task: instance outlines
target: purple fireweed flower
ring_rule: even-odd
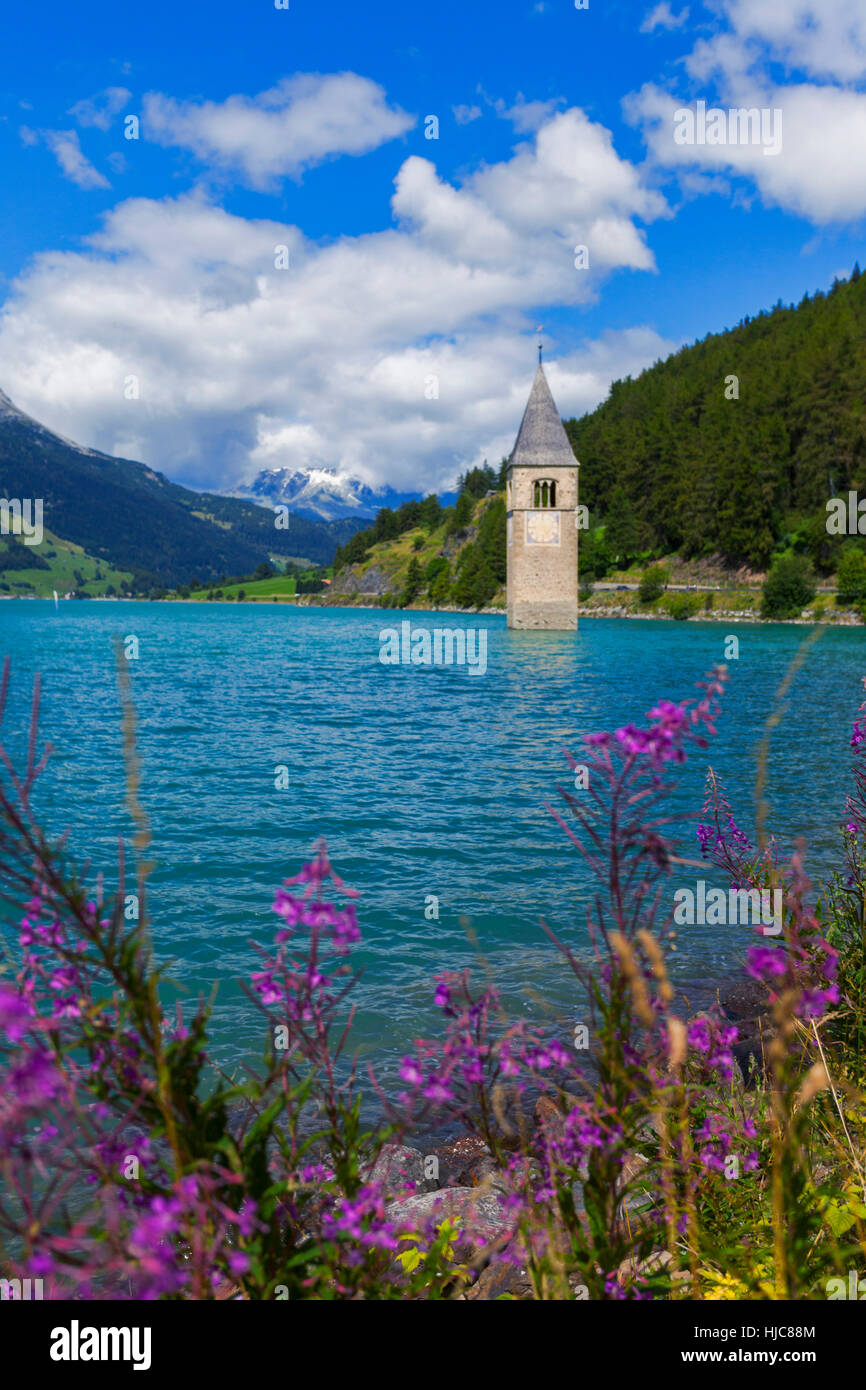
[[[785,974],[787,969],[787,958],[785,952],[777,948],[762,946],[749,947],[747,953],[746,970],[755,979],[764,982],[768,982]]]
[[[81,1016],[81,1010],[79,1002],[74,996],[65,996],[56,1000],[53,1007],[52,1016],[56,1018],[77,1018]]]
[[[157,1196],[151,1200],[148,1211],[131,1231],[130,1248],[135,1252],[143,1255],[152,1254],[166,1239],[180,1231],[182,1207],[180,1199]]]
[[[37,1047],[26,1052],[22,1062],[7,1074],[7,1088],[23,1106],[38,1108],[50,1101],[63,1089],[63,1079],[51,1055]]]
[[[520,1064],[511,1053],[506,1044],[500,1048],[498,1058],[500,1071],[503,1075],[510,1076],[516,1076],[520,1074]]]
[[[809,1019],[822,1017],[825,1012],[827,1005],[838,1003],[839,999],[839,987],[834,983],[825,989],[809,988],[803,988],[795,1009],[796,1014],[800,1017]]]
[[[627,758],[647,758],[657,773],[668,762],[680,764],[686,760],[685,742],[690,739],[699,747],[706,747],[706,738],[697,731],[697,726],[703,724],[708,735],[714,733],[715,696],[722,693],[724,672],[715,667],[714,679],[699,684],[705,691],[704,698],[694,704],[690,701],[674,702],[662,698],[648,713],[648,718],[655,721],[647,730],[631,724],[621,727],[611,734],[605,731],[592,733],[584,737],[584,744],[610,752],[612,744],[618,747]]]
[[[429,1078],[423,1089],[423,1094],[437,1104],[444,1104],[454,1099],[454,1093],[443,1080],[434,1075]]]
[[[57,991],[68,989],[72,987],[78,983],[78,972],[69,966],[64,966],[54,971],[49,977],[48,982],[50,988]]]
[[[326,842],[323,838],[318,845],[313,860],[303,866],[299,874],[284,881],[288,885],[304,883],[309,885],[306,891],[308,895],[316,885],[320,885],[325,879],[330,878],[336,890],[349,897],[360,897],[359,891],[348,887],[339,877],[333,869],[328,858]]]
[[[254,972],[251,978],[255,982],[254,987],[261,997],[264,1005],[280,1003],[285,997],[282,987],[275,980],[271,971]]]
[[[699,824],[697,827],[697,837],[703,858],[706,858],[709,852],[709,847],[714,835],[712,827]]]
[[[4,1032],[10,1042],[15,1043],[20,1041],[33,1021],[32,1011],[24,1001],[18,991],[0,983],[0,1031]]]
[[[484,1071],[478,1058],[470,1058],[461,1068],[464,1081],[468,1084],[477,1084],[484,1080]]]
[[[451,1001],[451,992],[446,982],[441,981],[437,986],[434,996],[434,1005],[444,1010],[449,1008]]]
[[[419,1086],[423,1083],[423,1072],[418,1062],[409,1057],[405,1057],[402,1062],[399,1073],[402,1079],[410,1085]]]

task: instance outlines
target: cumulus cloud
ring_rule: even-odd
[[[817,225],[854,221],[866,214],[866,187],[861,172],[866,162],[866,93],[860,87],[866,75],[866,7],[846,0],[720,0],[720,12],[729,27],[708,40],[702,39],[683,60],[692,85],[690,92],[674,94],[651,82],[624,100],[625,117],[641,127],[654,163],[682,174],[695,190],[694,173],[743,176],[753,181],[765,203],[805,217]],[[759,144],[677,144],[674,138],[675,113],[699,99],[722,110],[757,108],[781,113],[775,120],[782,133],[781,151],[768,157]],[[802,75],[781,81],[779,73],[785,67]]]
[[[614,149],[610,133],[576,109],[557,114],[499,164],[481,166],[457,185],[444,180],[430,161],[413,155],[397,171],[392,202],[394,224],[385,230],[319,244],[293,225],[232,215],[199,192],[171,199],[134,198],[118,204],[81,251],[41,254],[17,281],[0,321],[0,383],[19,405],[67,436],[112,453],[143,459],[177,478],[203,486],[227,486],[265,466],[332,467],[409,490],[447,487],[464,467],[510,451],[534,369],[531,329],[544,305],[581,305],[597,296],[604,274],[616,269],[654,270],[640,222],[667,215],[666,203]],[[612,378],[636,372],[673,348],[650,329],[634,328],[565,353],[549,347],[551,381],[563,412],[579,414],[602,399]],[[574,245],[590,247],[590,270],[575,270]],[[131,374],[139,379],[140,399],[126,400],[123,383]]]
[[[95,127],[106,132],[111,126],[116,116],[128,102],[132,94],[128,89],[121,87],[110,87],[92,97],[81,100],[71,107],[68,113],[76,119],[79,125],[86,127]]]
[[[765,155],[760,144],[677,145],[674,136],[676,111],[683,109],[682,102],[650,83],[631,101],[629,109],[641,123],[652,157],[661,165],[686,171],[691,167],[745,175],[754,181],[765,203],[802,216],[817,225],[854,221],[866,214],[866,186],[859,171],[866,165],[866,95],[837,87],[802,84],[764,90],[737,88],[736,107],[772,109],[782,114],[773,120],[782,135],[779,154]]]
[[[83,153],[77,132],[71,130],[65,131],[44,130],[40,132],[41,137],[54,155],[65,177],[82,189],[110,188],[109,182],[91,163]]]
[[[464,125],[470,123],[481,117],[482,113],[480,107],[476,105],[469,106],[464,104],[455,106],[452,108],[455,119],[459,125]]]
[[[159,143],[188,150],[205,164],[231,174],[258,191],[270,188],[282,177],[299,177],[304,170],[340,154],[360,155],[408,132],[417,119],[388,103],[382,87],[368,79],[349,72],[338,74],[299,74],[252,98],[237,94],[222,102],[179,101],[156,92],[146,95],[143,108],[143,135]]]
[[[667,0],[661,0],[650,12],[645,18],[640,27],[640,31],[644,33],[652,33],[658,28],[669,30],[675,29],[683,26],[689,17],[689,9],[687,5],[678,15],[673,13]]]
[[[861,0],[722,0],[721,13],[726,17],[736,46],[747,49],[758,60],[764,55],[812,77],[833,79],[843,82],[858,80],[866,74],[866,9]],[[717,50],[721,63],[725,61],[725,35],[701,45],[701,52]]]
[[[509,106],[501,99],[493,103],[499,115],[512,123],[517,131],[524,133],[531,133],[540,129],[564,103],[564,98],[555,98],[544,101],[528,101],[519,93],[513,105]]]

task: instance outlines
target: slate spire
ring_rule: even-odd
[[[579,466],[570,444],[548,384],[542,365],[540,360],[517,438],[508,466],[543,468],[567,467],[572,468]]]

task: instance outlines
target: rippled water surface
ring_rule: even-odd
[[[138,636],[141,657],[130,664],[143,772],[142,799],[154,827],[151,905],[157,950],[175,960],[174,977],[186,997],[218,987],[215,1030],[220,1060],[231,1063],[261,1051],[260,1023],[236,983],[256,968],[250,940],[270,941],[276,920],[269,909],[274,887],[302,864],[317,836],[326,835],[335,866],[360,891],[364,977],[357,994],[356,1046],[387,1072],[412,1038],[434,1027],[431,978],[438,970],[472,964],[481,953],[511,1011],[573,1015],[574,983],[538,924],[541,916],[582,955],[589,884],[576,851],[545,808],[568,778],[563,745],[578,753],[581,734],[642,718],[656,697],[683,698],[722,651],[728,631],[740,636],[715,747],[679,773],[676,812],[699,811],[710,757],[747,829],[752,826],[756,747],[779,685],[807,631],[800,627],[584,619],[578,633],[510,633],[499,616],[411,614],[413,626],[484,626],[488,634],[487,672],[479,677],[455,667],[392,667],[379,664],[379,632],[407,614],[269,606],[71,602],[0,602],[0,651],[13,657],[13,686],[5,730],[7,744],[21,750],[32,676],[43,674],[42,732],[56,748],[36,802],[52,830],[71,828],[73,846],[111,879],[118,834],[127,833],[114,637]],[[786,715],[773,734],[768,785],[771,827],[783,841],[805,832],[814,873],[831,865],[849,765],[848,738],[866,668],[866,633],[851,627],[825,633],[792,683]],[[681,981],[715,980],[734,966],[750,936],[744,928],[681,928],[677,961]],[[289,790],[274,789],[278,764],[289,768]],[[439,898],[439,921],[424,919],[428,895]]]

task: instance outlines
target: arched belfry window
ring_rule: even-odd
[[[552,508],[556,506],[556,484],[554,480],[535,480],[533,492],[533,508]]]

